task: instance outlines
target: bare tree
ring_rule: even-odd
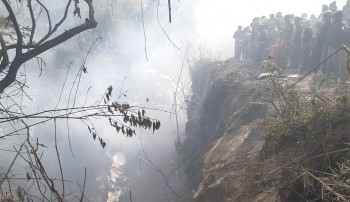
[[[50,15],[50,11],[44,3],[39,0],[26,0],[29,16],[26,17],[31,19],[31,26],[29,27],[30,33],[26,41],[23,33],[23,29],[18,22],[18,20],[13,8],[15,3],[7,0],[1,0],[9,15],[8,19],[12,25],[15,32],[15,38],[16,42],[13,44],[7,44],[0,33],[2,59],[0,69],[3,73],[5,70],[5,76],[0,81],[0,94],[16,80],[16,79],[19,68],[26,62],[36,57],[42,53],[60,44],[82,32],[96,27],[97,23],[94,17],[94,9],[92,0],[84,0],[88,8],[88,14],[85,22],[77,26],[71,28],[61,33],[57,33],[59,28],[63,25],[67,18],[68,12],[73,1],[74,1],[74,15],[81,17],[79,4],[79,0],[67,0],[66,6],[62,18],[53,26],[53,20]],[[42,10],[45,12],[48,24],[47,33],[41,37],[37,36],[37,23],[38,15],[40,15]],[[15,48],[15,55],[11,61],[10,60],[7,52]],[[41,8],[38,13],[35,13],[33,6],[34,2]]]
[[[81,5],[79,0],[65,0],[61,18],[57,19],[53,17],[49,4],[53,2],[62,3],[61,0],[52,0],[48,1],[40,0],[2,0],[2,4],[8,13],[8,17],[0,16],[0,43],[1,47],[0,54],[0,120],[1,128],[6,124],[10,125],[11,130],[0,134],[0,141],[6,141],[8,137],[20,136],[25,138],[20,140],[19,146],[13,145],[11,151],[14,155],[9,165],[0,165],[0,201],[53,201],[82,200],[86,199],[85,190],[87,171],[86,167],[83,184],[77,183],[78,187],[75,193],[67,192],[67,183],[73,183],[65,179],[57,139],[56,120],[65,120],[69,126],[69,120],[79,120],[86,128],[92,139],[98,141],[102,148],[106,148],[106,143],[94,127],[93,118],[105,118],[111,127],[115,128],[115,131],[130,137],[134,135],[136,127],[146,128],[154,131],[159,129],[160,122],[145,115],[145,108],[141,106],[132,106],[127,103],[119,102],[119,99],[111,100],[113,87],[109,85],[101,99],[90,105],[77,106],[76,99],[82,74],[86,72],[85,62],[93,46],[98,40],[94,41],[88,51],[71,87],[65,85],[66,80],[61,89],[70,91],[67,106],[62,108],[58,107],[61,100],[62,92],[58,99],[57,105],[52,109],[38,111],[34,113],[27,113],[22,110],[21,103],[16,100],[27,93],[22,89],[26,84],[18,80],[19,71],[28,60],[37,59],[41,63],[46,63],[37,56],[87,30],[95,28],[97,24],[94,15],[94,8],[92,0],[84,0],[85,6]],[[30,132],[33,127],[48,122],[52,122],[54,126],[54,141],[56,160],[59,166],[59,179],[51,176],[42,160],[46,146],[42,144],[39,138],[33,139]],[[73,11],[74,16],[81,18],[83,12],[86,12],[86,18],[81,24],[69,27],[69,11]],[[18,163],[23,168],[22,173],[27,177],[20,177],[13,170]],[[29,183],[28,187],[18,186],[14,180],[21,180]],[[21,25],[22,19],[30,19],[30,26]],[[16,193],[11,193],[16,187]],[[123,95],[121,90],[119,97]],[[0,152],[4,149],[0,146]],[[7,168],[2,171],[2,167]],[[68,69],[66,79],[69,73]]]

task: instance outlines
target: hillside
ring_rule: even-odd
[[[186,138],[183,143],[178,143],[177,147],[187,180],[187,189],[193,200],[202,202],[225,201],[348,201],[350,193],[349,179],[350,175],[349,154],[349,113],[350,101],[346,95],[347,89],[346,84],[338,84],[330,79],[326,79],[316,75],[309,76],[299,81],[300,77],[294,70],[287,70],[283,73],[277,73],[267,64],[259,66],[248,62],[230,60],[215,63],[208,60],[200,60],[191,70],[193,96],[188,104],[188,122],[186,126]],[[274,74],[260,75],[270,69]],[[289,89],[293,84],[297,84],[293,88]]]

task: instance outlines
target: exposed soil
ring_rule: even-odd
[[[258,79],[259,75],[267,70],[258,65],[240,61],[227,60],[223,62],[200,61],[194,68],[192,72],[193,90],[192,100],[188,104],[188,122],[186,128],[186,140],[177,146],[180,153],[180,158],[184,163],[184,168],[188,182],[188,187],[192,189],[193,200],[201,202],[240,201],[285,201],[292,200],[290,190],[284,190],[285,185],[281,185],[285,176],[284,170],[280,167],[285,162],[295,161],[294,157],[301,152],[292,148],[266,158],[261,158],[261,152],[264,142],[264,118],[275,116],[276,112],[273,106],[269,104],[269,100],[275,99],[274,86],[269,77]],[[316,76],[309,76],[299,82],[300,76],[285,76],[278,78],[280,85],[289,86],[297,82],[295,89],[307,99],[311,94],[326,93],[331,95],[338,90],[347,91],[343,88],[339,88],[338,84],[324,81]],[[321,90],[320,85],[327,85],[327,90]]]

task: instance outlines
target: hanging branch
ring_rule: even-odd
[[[83,202],[84,195],[85,193],[86,179],[87,172],[87,168],[85,166],[85,170],[84,174],[85,172],[84,176],[84,180],[82,192],[80,200],[80,202]]]
[[[65,191],[65,185],[64,180],[63,171],[61,163],[61,161],[58,148],[57,141],[57,128],[56,119],[54,119],[54,127],[55,143],[55,148],[56,152],[57,160],[59,164],[59,168],[62,182],[62,198],[64,201]]]
[[[143,1],[141,0],[141,8],[142,14],[141,12],[142,16],[142,22],[143,28],[144,40],[145,44],[144,48],[146,60],[148,62],[147,46],[147,41],[145,29],[144,18],[143,3]]]
[[[169,23],[173,22],[172,21],[171,16],[171,2],[172,1],[168,0],[168,4],[169,18]]]
[[[31,33],[30,35],[29,44],[32,44],[33,42],[33,38],[35,33],[36,27],[36,21],[35,19],[33,10],[32,5],[32,0],[27,0],[28,6],[27,6],[29,10],[30,14],[30,16],[32,23]]]
[[[181,49],[177,46],[176,45],[171,39],[161,24],[159,18],[159,2],[160,4],[159,0],[158,0],[157,9],[157,20],[158,24],[161,28],[163,32],[166,36],[168,39],[176,49],[180,50]]]

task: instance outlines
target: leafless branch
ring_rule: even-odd
[[[145,45],[144,48],[146,60],[148,62],[147,47],[147,41],[145,29],[144,20],[144,14],[143,5],[143,1],[141,0],[141,6],[142,22],[143,27],[144,41]]]
[[[158,0],[157,9],[157,20],[158,24],[161,28],[163,32],[171,43],[172,43],[173,46],[179,50],[181,49],[177,46],[175,44],[170,38],[169,36],[161,24],[159,18],[159,0]]]
[[[177,192],[169,183],[167,178],[164,173],[150,158],[144,149],[142,139],[140,139],[140,142],[143,155],[144,159],[146,160],[148,165],[157,172],[161,175],[166,185],[173,194],[180,199],[184,199],[184,196],[181,195],[177,193]]]
[[[36,26],[36,22],[32,6],[32,0],[27,0],[28,8],[30,13],[30,17],[32,22],[31,33],[29,41],[29,44],[32,44],[34,35],[35,34]]]
[[[80,200],[80,202],[83,202],[84,194],[85,193],[86,179],[87,169],[85,166],[84,179],[83,188]]]
[[[3,183],[7,178],[8,180],[8,176],[12,168],[20,153],[25,143],[26,142],[23,142],[20,147],[11,163],[7,171],[2,179],[0,179],[0,187],[1,189]]]
[[[46,13],[49,26],[49,27],[47,35],[51,32],[52,28],[51,22],[51,18],[48,10],[46,7],[41,1],[37,0],[36,0],[39,5],[44,9]]]
[[[5,77],[1,79],[0,84],[0,93],[1,93],[16,80],[18,70],[25,62],[54,47],[62,43],[76,35],[82,32],[93,28],[97,26],[97,23],[94,18],[94,9],[92,4],[92,0],[85,0],[85,2],[89,8],[89,18],[87,18],[83,24],[77,26],[67,30],[51,39],[48,39],[66,19],[69,7],[72,0],[69,0],[66,7],[65,13],[63,17],[56,25],[51,32],[38,42],[36,46],[24,53],[22,53],[23,45],[23,37],[16,19],[10,4],[7,0],[2,0],[2,1],[6,7],[14,26],[17,35],[16,54],[15,58],[13,60]]]
[[[54,119],[54,126],[55,142],[55,147],[56,153],[58,160],[60,171],[62,183],[62,198],[64,201],[65,191],[65,186],[63,172],[62,168],[61,161],[58,149],[57,140],[57,130],[56,119]]]
[[[171,14],[171,2],[172,1],[168,0],[168,5],[169,19],[169,23],[173,22],[172,21]]]
[[[49,31],[46,36],[45,36],[37,43],[39,44],[43,43],[46,40],[54,33],[56,32],[58,28],[62,25],[62,23],[66,20],[69,8],[71,4],[72,0],[69,0],[67,3],[64,13],[64,14],[61,20],[56,24],[52,30],[51,29],[51,24],[50,22]]]

